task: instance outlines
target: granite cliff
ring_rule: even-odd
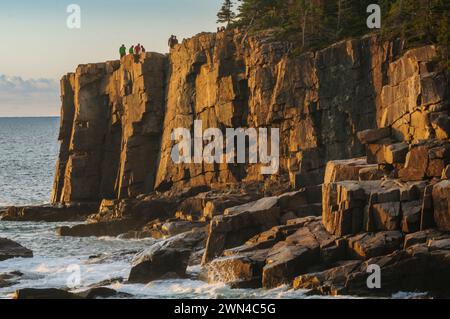
[[[405,51],[402,41],[384,42],[375,36],[342,41],[320,51],[294,56],[288,43],[272,41],[267,33],[252,37],[234,30],[216,34],[204,33],[183,41],[166,55],[151,53],[126,56],[119,61],[82,65],[61,79],[62,114],[59,139],[61,146],[52,199],[54,206],[37,208],[9,208],[1,217],[7,220],[35,220],[42,210],[47,217],[53,208],[65,220],[68,210],[89,216],[86,224],[57,229],[61,236],[120,236],[124,238],[165,238],[158,244],[135,257],[129,282],[149,282],[172,272],[183,277],[188,265],[203,264],[203,279],[212,282],[224,282],[234,287],[274,287],[285,284],[323,294],[385,295],[400,290],[432,291],[436,296],[448,296],[450,283],[450,152],[449,73],[438,66],[438,49],[430,44]],[[176,164],[171,160],[172,130],[181,127],[193,130],[194,120],[202,120],[204,128],[280,128],[280,169],[277,175],[267,176],[260,175],[260,164]],[[380,267],[384,284],[381,290],[370,290],[366,285],[367,272],[374,263]]]
[[[289,178],[294,187],[321,184],[327,160],[348,158],[364,154],[364,147],[356,137],[356,132],[375,127],[382,121],[382,112],[392,101],[382,101],[382,88],[389,85],[395,87],[401,79],[389,78],[389,66],[398,58],[402,48],[401,43],[381,43],[374,37],[342,42],[324,50],[296,57],[289,57],[290,44],[270,41],[264,36],[248,37],[240,33],[227,32],[216,34],[201,34],[178,45],[166,56],[150,53],[135,57],[130,55],[121,61],[84,65],[62,79],[62,115],[60,139],[62,143],[52,202],[70,202],[133,197],[155,190],[262,180],[257,165],[176,165],[169,159],[172,146],[171,135],[174,128],[181,127],[192,129],[194,120],[203,120],[204,128],[213,127],[224,129],[228,127],[278,127],[281,133],[281,168],[279,174],[270,179]],[[420,71],[407,69],[400,76],[415,78],[420,75]],[[420,56],[424,63],[430,62],[433,56]],[[424,54],[434,55],[433,48],[425,48]],[[399,87],[398,92],[408,98],[408,93]],[[388,125],[397,119],[390,118]]]

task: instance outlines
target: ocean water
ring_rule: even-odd
[[[59,118],[0,118],[0,206],[39,204],[49,202],[50,198],[57,156],[59,149],[59,144],[57,140],[59,127]]]

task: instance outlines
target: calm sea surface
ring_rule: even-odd
[[[49,202],[50,198],[59,144],[57,140],[59,127],[59,118],[0,118],[0,206],[38,204]]]

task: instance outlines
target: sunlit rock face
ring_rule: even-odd
[[[392,141],[377,141],[365,147],[358,139],[357,132],[380,127],[392,128],[390,139],[409,142],[434,135],[446,138],[446,116],[436,114],[443,106],[446,88],[442,86],[442,74],[434,70],[433,60],[437,53],[434,47],[428,46],[403,53],[401,41],[384,43],[374,36],[340,42],[318,52],[292,57],[288,43],[269,41],[267,34],[251,36],[235,31],[216,33],[204,33],[183,41],[168,54],[146,53],[139,56],[128,55],[120,61],[82,65],[61,79],[62,110],[60,135],[61,149],[56,172],[53,196],[53,203],[136,197],[156,190],[163,191],[210,185],[220,186],[255,181],[286,183],[295,188],[323,183],[327,161],[364,156],[368,147],[375,152]],[[218,128],[225,132],[226,128],[278,128],[280,132],[280,168],[276,174],[267,176],[261,174],[261,164],[175,164],[171,157],[172,148],[178,142],[171,139],[173,129],[183,127],[193,132],[195,120],[202,120],[203,129]]]

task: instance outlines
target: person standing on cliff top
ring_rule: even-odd
[[[134,54],[134,45],[132,45],[129,50],[129,54]]]
[[[171,49],[172,49],[178,44],[178,40],[176,36],[175,35],[171,35],[171,36],[168,41],[168,44]]]
[[[126,54],[126,48],[124,44],[123,43],[119,50],[120,54],[120,58],[123,58]]]
[[[136,55],[140,54],[141,50],[141,46],[138,42],[137,46],[135,46],[134,51],[135,49],[135,54],[138,54]]]

